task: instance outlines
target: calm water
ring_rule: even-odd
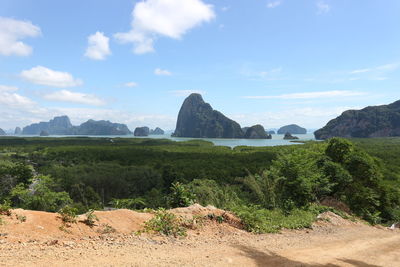
[[[116,136],[88,136],[91,137],[95,137],[100,138],[98,137],[111,138],[145,138],[164,139],[168,139],[176,141],[180,141],[195,140],[197,139],[209,141],[219,146],[227,146],[231,147],[242,146],[268,146],[291,145],[297,144],[299,143],[290,142],[290,140],[283,140],[284,135],[272,135],[272,139],[227,139],[205,138],[185,138],[171,137],[169,133],[168,135],[151,135],[147,137],[136,137],[132,135]],[[315,140],[314,134],[300,134],[295,136],[299,137],[299,141],[304,141]],[[53,135],[49,137],[78,137],[76,136],[53,136]],[[29,137],[31,136],[25,135],[23,137]]]

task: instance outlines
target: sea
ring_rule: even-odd
[[[272,135],[272,139],[237,139],[203,138],[192,138],[172,137],[171,134],[159,135],[150,135],[146,137],[136,137],[132,135],[122,135],[100,136],[88,136],[86,137],[107,138],[144,138],[165,139],[169,139],[175,141],[200,140],[204,140],[212,142],[215,146],[227,146],[232,148],[238,146],[251,146],[255,147],[270,146],[276,146],[289,145],[302,144],[296,141],[306,141],[315,140],[314,133],[308,133],[306,134],[297,134],[294,135],[300,138],[297,140],[283,140],[284,135],[276,134]],[[58,138],[67,137],[80,137],[73,135],[52,135],[48,137],[60,137]],[[22,135],[21,137],[34,137],[29,135]]]

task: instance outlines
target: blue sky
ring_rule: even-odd
[[[181,103],[190,92],[200,92],[211,105],[244,126],[260,123],[267,128],[273,128],[294,122],[308,128],[318,128],[347,109],[390,103],[400,98],[400,1],[396,0],[234,0],[147,0],[143,1],[77,0],[1,0],[0,5],[0,127],[6,129],[41,121],[46,121],[57,115],[69,115],[74,125],[90,119],[106,119],[127,124],[131,128],[144,125],[173,130]]]

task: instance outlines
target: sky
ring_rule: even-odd
[[[191,92],[201,93],[206,102],[243,126],[261,124],[266,128],[274,128],[293,123],[312,129],[320,128],[347,109],[358,109],[371,105],[388,104],[400,99],[400,1],[396,0],[200,0],[145,0],[141,1],[123,0],[0,0],[0,128],[9,129],[41,121],[47,121],[57,115],[68,115],[75,126],[89,119],[103,119],[126,124],[132,130],[138,126],[160,127],[167,130],[174,129],[181,104]]]

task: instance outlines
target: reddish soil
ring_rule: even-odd
[[[213,220],[207,220],[189,229],[187,237],[177,238],[143,234],[139,236],[133,233],[142,229],[144,221],[151,219],[153,215],[148,213],[140,213],[128,210],[119,210],[95,212],[99,220],[94,227],[90,227],[81,222],[85,216],[80,216],[77,223],[61,231],[62,222],[58,214],[17,209],[10,217],[2,216],[4,224],[0,226],[0,266],[400,266],[400,231],[379,227],[371,227],[359,222],[351,222],[331,213],[322,214],[320,220],[314,224],[313,229],[295,230],[285,230],[278,234],[255,235],[241,230],[240,221],[231,214],[214,208],[196,205],[186,208],[175,209],[171,212],[189,219],[196,215],[214,214],[226,218],[221,224]],[[15,215],[26,216],[26,222],[21,222]],[[109,233],[108,229],[115,229],[115,233]]]

